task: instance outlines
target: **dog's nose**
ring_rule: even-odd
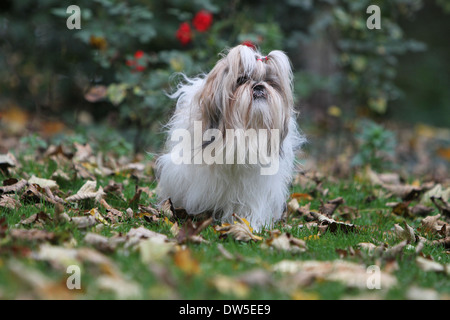
[[[266,90],[264,86],[262,85],[256,85],[253,89],[253,97],[256,99],[260,98],[264,98],[266,93]]]

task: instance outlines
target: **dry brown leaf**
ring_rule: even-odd
[[[408,300],[422,300],[420,301],[427,300],[440,300],[441,298],[439,294],[436,290],[428,288],[423,288],[415,287],[416,286],[409,288],[406,293],[406,296]]]
[[[89,232],[85,235],[84,240],[85,242],[93,246],[97,249],[103,252],[113,252],[116,248],[118,244],[125,241],[125,239],[124,238],[120,239],[116,238],[110,238],[91,232]]]
[[[75,216],[70,218],[70,220],[77,228],[82,229],[88,228],[97,224],[98,223],[94,216],[90,215],[88,216]]]
[[[419,238],[415,233],[414,229],[411,227],[404,221],[403,225],[405,226],[401,227],[398,223],[394,225],[394,231],[397,237],[401,239],[402,240],[407,240],[408,243],[413,243],[418,242]]]
[[[169,219],[173,217],[174,215],[174,211],[175,211],[174,207],[170,198],[166,200],[161,204],[160,211],[161,215],[164,216],[168,217]]]
[[[445,188],[440,184],[436,184],[433,188],[424,193],[420,201],[421,204],[428,205],[432,204],[431,197],[437,198],[441,198],[445,201],[449,201],[450,197],[450,187]]]
[[[322,200],[320,200],[321,202],[321,206],[320,206],[318,211],[322,214],[326,216],[331,217],[338,206],[344,203],[344,199],[342,197],[338,197],[338,198],[332,200],[326,201],[328,202],[324,204]]]
[[[396,258],[400,257],[403,253],[404,248],[408,245],[408,241],[406,240],[403,241],[391,247],[387,248],[383,255],[383,257],[387,260],[392,258]]]
[[[26,181],[28,180],[22,179],[21,180],[16,182],[16,183],[4,185],[5,186],[0,186],[0,194],[13,193],[17,193],[27,186],[28,182]]]
[[[248,242],[249,241],[259,241],[263,240],[262,238],[253,234],[252,229],[249,224],[247,220],[241,218],[235,214],[232,216],[236,218],[236,221],[232,224],[225,223],[220,226],[216,226],[214,229],[220,233],[220,237],[223,238],[230,236],[234,239],[240,241]]]
[[[16,278],[25,283],[29,287],[31,288],[31,292],[39,299],[50,300],[63,300],[74,299],[76,296],[76,290],[69,290],[66,285],[66,282],[60,281],[54,281],[36,269],[28,267],[20,261],[11,259],[9,259],[7,263],[8,269],[14,274]]]
[[[210,243],[204,239],[200,235],[201,232],[209,226],[212,223],[213,219],[212,217],[202,221],[198,221],[194,222],[190,219],[188,220],[180,226],[177,234],[176,235],[177,242],[180,244],[192,242],[190,243]]]
[[[0,207],[6,208],[12,210],[14,210],[19,208],[22,206],[18,200],[10,196],[6,195],[1,195],[0,198]]]
[[[250,290],[247,284],[236,278],[231,277],[222,275],[218,275],[210,279],[210,284],[218,291],[223,294],[231,295],[239,299],[244,299],[249,296]]]
[[[310,260],[304,261],[282,260],[274,265],[272,269],[277,272],[292,274],[308,274],[310,278],[331,281],[338,281],[343,283],[349,287],[354,287],[362,289],[368,288],[368,283],[372,274],[368,272],[368,268],[364,265],[354,263],[342,260],[326,261],[318,261]],[[387,289],[395,285],[397,282],[396,278],[388,273],[380,271],[380,281],[381,289]]]
[[[292,193],[290,197],[292,198],[290,199],[303,200],[303,199],[305,200],[312,201],[313,199],[314,198],[310,195],[305,193]]]
[[[295,198],[294,198],[288,202],[287,206],[288,210],[288,214],[292,214],[297,212],[297,211],[300,207],[300,206],[297,199]]]
[[[66,198],[66,201],[78,201],[86,199],[95,199],[96,202],[100,202],[101,198],[105,195],[101,186],[100,186],[98,190],[96,190],[97,181],[87,181],[78,191],[75,195],[70,196]]]
[[[107,194],[112,194],[118,196],[121,200],[126,201],[126,199],[123,193],[124,189],[124,187],[123,183],[118,183],[113,180],[111,180],[107,183],[109,184],[104,188],[104,192]]]
[[[442,197],[432,197],[430,198],[434,205],[439,209],[440,213],[450,219],[450,203],[447,201]]]
[[[32,185],[33,184],[38,185],[42,188],[45,189],[43,188],[47,187],[51,189],[55,189],[58,188],[58,184],[53,180],[36,177],[34,174],[28,181],[28,184]]]
[[[419,268],[426,272],[431,272],[444,273],[448,275],[450,275],[450,266],[449,264],[445,265],[429,259],[424,258],[424,257],[419,256],[417,257],[416,258],[416,263]]]
[[[445,236],[450,236],[450,228],[448,224],[449,223],[443,222],[445,221],[440,220],[441,214],[437,214],[437,215],[425,217],[421,222],[423,229],[424,232],[429,232],[433,234],[437,234]]]
[[[173,256],[173,258],[175,265],[187,275],[189,276],[197,274],[199,274],[201,270],[199,262],[193,257],[192,256],[191,252],[187,247],[186,249],[182,249],[175,252]]]
[[[73,161],[78,162],[82,162],[89,161],[89,158],[93,155],[93,151],[90,145],[88,144],[83,144],[85,145],[75,142],[73,144],[74,148],[75,146],[76,151],[73,157]]]
[[[25,225],[32,224],[37,224],[42,225],[42,224],[52,220],[52,218],[44,212],[42,210],[41,212],[34,214],[27,218],[20,221],[19,224]]]
[[[167,236],[160,233],[155,232],[146,228],[142,226],[138,227],[140,228],[131,228],[129,232],[128,231],[127,236],[129,239],[133,238],[144,239],[155,238],[159,238],[164,241],[168,240]]]
[[[0,154],[0,170],[5,170],[9,167],[13,167],[16,166],[16,162],[15,157],[10,153],[6,153],[8,154]]]
[[[272,230],[270,238],[266,239],[262,246],[264,248],[273,248],[280,251],[287,251],[293,253],[299,253],[307,251],[306,241],[294,237],[288,233],[282,233],[278,230]]]
[[[368,167],[366,170],[366,174],[373,185],[378,185],[392,194],[396,196],[400,197],[405,201],[413,200],[419,197],[420,195],[434,187],[434,182],[426,183],[421,186],[402,184],[399,183],[400,181],[391,177],[387,179],[383,176],[378,174],[373,171]]]
[[[38,241],[51,241],[55,238],[55,234],[52,232],[47,231],[38,229],[9,229],[9,234],[13,239],[17,240]]]
[[[107,203],[105,199],[102,198],[100,201],[100,205],[106,209],[107,213],[107,218],[109,218],[112,223],[115,223],[122,219],[123,215],[121,211],[116,209],[112,207]]]
[[[364,243],[359,243],[358,245],[361,250],[366,251],[369,256],[377,256],[382,254],[386,249],[386,245],[384,244],[378,245],[378,246],[372,243],[368,243],[362,242]]]
[[[324,215],[323,214],[311,211],[310,213],[313,217],[313,218],[319,222],[318,227],[319,229],[322,233],[326,231],[335,232],[338,230],[340,230],[346,233],[349,232],[353,232],[357,230],[356,226],[355,225],[343,222],[339,222]]]
[[[121,300],[128,299],[135,299],[141,297],[141,286],[137,283],[129,279],[125,279],[124,277],[115,275],[116,276],[101,275],[96,281],[97,286],[102,290],[110,291],[114,293],[117,299]]]

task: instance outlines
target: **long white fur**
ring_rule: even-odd
[[[182,207],[190,214],[194,215],[207,212],[214,214],[215,218],[227,222],[231,222],[233,213],[247,219],[253,228],[258,230],[264,227],[268,227],[281,218],[289,192],[289,187],[295,167],[295,152],[305,140],[298,130],[293,106],[292,87],[292,73],[289,59],[282,51],[272,51],[266,58],[256,51],[245,46],[237,46],[224,55],[209,74],[190,79],[186,77],[172,96],[177,102],[174,114],[167,126],[168,139],[166,144],[167,152],[157,159],[157,169],[159,177],[157,192],[161,200],[171,199],[175,207]],[[170,137],[176,129],[187,129],[193,134],[193,121],[201,121],[207,126],[214,114],[218,114],[220,119],[218,127],[222,132],[228,128],[239,129],[278,129],[285,132],[281,145],[278,173],[271,175],[261,175],[260,164],[174,164],[171,154],[177,142],[171,141]],[[267,99],[262,101],[253,99],[252,86],[257,83],[263,85],[267,91]],[[236,80],[241,76],[249,77],[249,84],[236,88]],[[272,87],[267,78],[276,83],[277,89]],[[244,121],[243,114],[249,114],[250,118]]]

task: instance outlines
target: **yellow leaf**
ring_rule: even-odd
[[[174,262],[176,266],[186,274],[189,275],[194,275],[200,273],[200,267],[199,262],[192,257],[190,250],[186,248],[178,251],[174,253]]]
[[[330,116],[337,117],[337,118],[341,117],[342,113],[341,109],[338,107],[334,105],[333,105],[328,108],[328,113]]]
[[[108,225],[110,224],[100,213],[97,208],[94,208],[90,210],[90,214],[98,221],[106,225]]]
[[[299,290],[296,290],[291,294],[291,298],[294,300],[317,300],[319,299],[319,295],[316,293],[310,293]]]
[[[218,275],[211,280],[211,284],[220,292],[224,294],[230,294],[240,299],[244,299],[248,296],[249,292],[249,287],[244,283],[238,280],[228,276]]]

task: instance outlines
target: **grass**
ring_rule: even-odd
[[[317,228],[299,227],[306,222],[300,217],[290,217],[286,223],[274,227],[306,241],[308,249],[301,254],[262,248],[262,242],[240,242],[230,238],[220,239],[218,233],[210,226],[200,233],[209,244],[187,244],[178,248],[188,247],[191,258],[184,262],[198,264],[198,272],[188,272],[183,265],[176,264],[172,253],[153,263],[143,263],[139,251],[118,249],[105,254],[117,267],[124,280],[138,284],[141,290],[137,298],[148,299],[283,299],[302,298],[327,299],[356,298],[370,294],[386,299],[406,299],[410,287],[431,288],[441,295],[450,296],[450,279],[445,273],[423,271],[417,264],[414,246],[407,246],[402,254],[386,261],[367,255],[351,255],[351,248],[355,249],[360,242],[384,243],[391,247],[399,242],[392,232],[393,225],[404,220],[413,227],[420,227],[420,219],[411,219],[394,215],[386,205],[387,201],[400,201],[394,197],[388,199],[380,198],[367,201],[376,187],[352,179],[336,182],[324,181],[322,188],[329,190],[326,196],[315,195],[312,201],[302,201],[300,205],[311,202],[311,210],[318,210],[321,201],[343,197],[347,206],[357,208],[359,216],[350,222],[362,228],[357,232],[346,233],[341,231],[323,233],[319,237]],[[382,264],[383,268],[393,268],[392,274],[398,281],[397,285],[380,294],[377,290],[355,289],[340,282],[315,279],[311,284],[287,289],[288,276],[272,270],[272,266],[283,260],[304,261],[331,261],[340,259],[364,265]],[[32,282],[14,274],[10,262],[19,260],[30,270],[35,270],[55,283],[64,283],[68,276],[65,269],[56,267],[51,263],[34,259],[30,252],[38,250],[40,242],[11,240],[7,232],[0,240],[0,297],[10,299],[26,297],[42,298]],[[106,237],[127,233],[130,229],[141,226],[172,237],[170,230],[173,224],[162,220],[157,223],[151,223],[139,218],[132,218],[114,225],[106,225],[99,231],[93,227],[86,230],[77,229],[69,222],[63,223],[49,222],[40,227],[57,234],[53,245],[96,248],[85,242],[86,232],[97,232]],[[69,297],[79,299],[114,299],[119,297],[113,291],[100,288],[96,281],[105,271],[89,263],[82,263],[82,289]],[[0,219],[4,218],[8,229],[14,228],[21,220],[41,211],[54,218],[55,206],[45,202],[37,204],[21,202],[23,207],[15,210],[0,208]],[[35,175],[48,179],[58,166],[51,160],[41,163],[22,159],[19,174]],[[443,248],[426,244],[421,253],[442,264],[450,264],[450,255]],[[124,194],[126,199],[132,199],[136,186],[147,186],[125,175],[114,175],[112,179],[125,185]],[[267,276],[259,283],[239,287],[239,275],[262,271]],[[83,178],[59,183],[60,190],[64,193],[75,192],[84,184]],[[123,200],[109,195],[107,201],[112,207],[125,210],[129,204]],[[222,289],[217,283],[217,277],[225,277],[225,283],[231,283],[231,288]],[[94,205],[91,200],[81,204],[81,209],[89,210]],[[111,178],[98,177],[98,185],[105,186]],[[155,203],[155,198],[142,197],[140,202],[146,204]],[[235,258],[227,260],[221,251],[220,245]],[[293,185],[292,192],[313,192]],[[265,230],[260,235],[265,239],[270,237],[269,231]],[[100,213],[106,215],[105,208],[99,208]],[[20,228],[29,228],[37,226],[23,226]],[[344,257],[340,256],[345,252],[349,253]],[[137,212],[136,204],[132,209]],[[3,181],[6,176],[0,176]]]

